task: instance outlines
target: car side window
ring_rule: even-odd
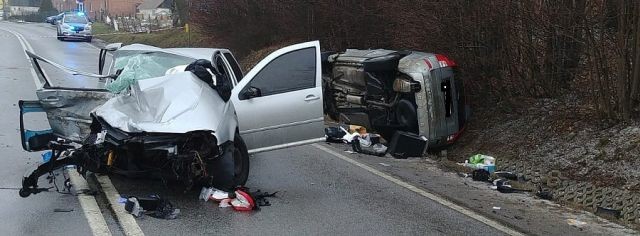
[[[262,69],[253,79],[248,85],[260,89],[261,96],[267,96],[282,93],[311,88],[315,87],[316,79],[316,49],[311,47],[290,52],[282,55],[273,60]]]
[[[231,53],[225,52],[227,53],[223,53],[224,56],[230,65],[238,82],[243,78],[243,74],[241,69],[234,57],[233,57]]]

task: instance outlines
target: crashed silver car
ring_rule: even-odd
[[[214,187],[227,191],[247,181],[249,166],[249,154],[315,142],[324,140],[323,127],[323,111],[320,43],[315,41],[285,47],[269,55],[244,76],[233,55],[227,49],[196,48],[164,49],[138,44],[124,46],[117,44],[107,46],[100,53],[98,74],[82,72],[55,63],[28,51],[43,86],[36,90],[38,100],[19,102],[21,115],[20,124],[23,148],[28,151],[51,150],[51,159],[40,165],[23,180],[20,196],[24,197],[46,190],[38,187],[38,178],[64,165],[77,165],[80,172],[115,173],[131,176],[141,175],[175,179],[184,183],[187,189],[197,184]],[[105,81],[105,89],[85,89],[56,87],[41,67],[45,63],[74,75],[81,75]],[[51,129],[35,131],[25,128],[23,115],[30,112],[46,112]],[[107,63],[107,54],[112,54],[113,60]]]
[[[323,53],[323,75],[325,112],[333,119],[342,123],[362,125],[390,140],[396,131],[404,131],[425,137],[428,141],[428,149],[435,150],[448,146],[457,140],[463,131],[471,110],[466,103],[463,80],[458,76],[456,63],[444,55],[412,51],[399,51],[380,49],[362,50],[350,49],[340,53]]]

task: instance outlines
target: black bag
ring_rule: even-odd
[[[339,127],[326,127],[325,129],[326,141],[329,142],[341,143],[343,142],[342,137],[347,134]]]
[[[421,157],[427,145],[427,140],[423,137],[412,133],[400,131],[396,131],[393,136],[389,145],[389,153],[396,158],[404,159],[408,157]]]

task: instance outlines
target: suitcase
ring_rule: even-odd
[[[408,157],[419,157],[423,154],[427,147],[427,140],[424,136],[420,136],[416,134],[407,132],[400,131],[396,131],[393,136],[389,145],[389,152],[393,157],[397,158],[404,159]]]

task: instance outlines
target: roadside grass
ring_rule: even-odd
[[[93,31],[94,37],[103,40],[107,43],[119,43],[130,44],[137,43],[150,45],[163,48],[174,47],[200,47],[206,44],[206,40],[196,31],[192,30],[190,35],[183,29],[172,29],[148,33],[128,33],[120,31],[115,31],[109,25],[102,23],[93,23]]]

